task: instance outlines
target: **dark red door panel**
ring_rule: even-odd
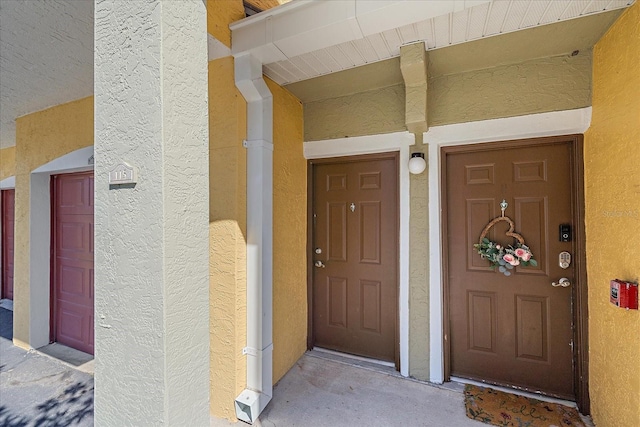
[[[88,173],[55,176],[53,187],[53,213],[54,231],[53,242],[54,256],[53,269],[54,339],[58,342],[88,353],[93,354],[94,348],[93,328],[94,324],[93,307],[94,303],[93,280],[93,173]]]
[[[2,261],[2,296],[0,297],[13,300],[14,254],[14,244],[15,190],[3,190],[1,195],[2,199]]]

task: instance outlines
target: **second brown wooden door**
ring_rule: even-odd
[[[314,228],[313,321],[313,329],[316,346],[362,356],[396,362],[397,324],[397,263],[398,208],[397,203],[397,159],[393,156],[385,158],[374,158],[351,161],[347,160],[314,166]]]
[[[560,241],[558,229],[561,224],[573,224],[571,142],[561,138],[508,144],[502,143],[450,149],[446,152],[447,242],[450,342],[450,375],[521,388],[565,398],[573,399],[572,285],[575,277],[573,261],[566,269],[559,266],[559,254],[566,251],[576,258],[572,241]],[[513,219],[517,233],[522,235],[538,263],[536,267],[517,266],[510,277],[490,270],[488,261],[481,258],[473,248],[486,224],[500,214],[500,202],[504,199],[509,203],[505,215]],[[515,240],[504,235],[508,230],[504,221],[491,228],[488,238],[503,245],[513,245]],[[569,279],[570,287],[555,286],[562,277]]]

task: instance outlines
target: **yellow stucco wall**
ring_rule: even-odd
[[[6,148],[0,150],[0,181],[8,177],[15,175],[15,155],[16,151],[15,146]]]
[[[207,0],[207,32],[230,48],[231,44],[231,32],[229,28],[229,24],[245,17],[243,2],[239,0]]]
[[[89,97],[21,117],[16,120],[16,186],[15,219],[14,304],[14,344],[28,349],[29,335],[29,215],[30,193],[30,174],[34,169],[55,159],[78,149],[93,145],[94,136],[93,125],[93,97]]]
[[[246,386],[246,359],[241,350],[246,344],[246,149],[241,145],[246,136],[246,103],[234,83],[233,57],[228,57],[209,62],[210,154],[210,276],[211,325],[210,329],[211,365],[211,412],[214,416],[235,420],[233,401]],[[306,236],[306,163],[302,150],[303,131],[302,106],[299,100],[272,81],[266,80],[273,95],[274,111],[274,221],[273,335],[274,343],[273,364],[274,382],[278,381],[305,351],[307,331]]]
[[[589,295],[590,387],[592,417],[598,427],[619,426],[640,426],[640,311],[626,311],[609,304],[609,280],[615,278],[637,281],[640,274],[640,251],[637,241],[640,224],[640,171],[640,74],[638,67],[640,63],[640,2],[628,9],[597,44],[594,50],[593,83],[593,112],[591,126],[585,137],[585,180],[587,259]]]
[[[246,346],[246,152],[241,143],[246,137],[246,103],[234,84],[234,64],[232,56],[209,62],[209,80],[210,186],[210,346],[211,412],[216,416],[235,420],[233,401],[246,385],[246,361],[241,349]]]
[[[273,339],[274,346],[273,359],[273,379],[275,383],[283,376],[306,350],[307,326],[307,300],[306,253],[307,209],[307,163],[303,155],[303,110],[301,102],[293,95],[269,79],[265,79],[273,96],[274,114],[274,144],[273,167],[274,172],[273,217]]]

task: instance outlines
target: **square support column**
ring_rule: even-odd
[[[208,110],[206,9],[202,0],[162,1],[95,0],[95,421],[95,425],[209,425],[209,373]],[[110,171],[124,163],[137,171],[136,183],[109,185]]]

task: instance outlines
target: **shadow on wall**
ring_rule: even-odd
[[[36,407],[32,415],[20,415],[12,414],[6,406],[0,406],[0,425],[7,427],[25,427],[29,426],[52,427],[60,427],[72,425],[93,425],[94,387],[90,384],[78,382],[66,388],[61,394],[54,398],[51,398]]]

